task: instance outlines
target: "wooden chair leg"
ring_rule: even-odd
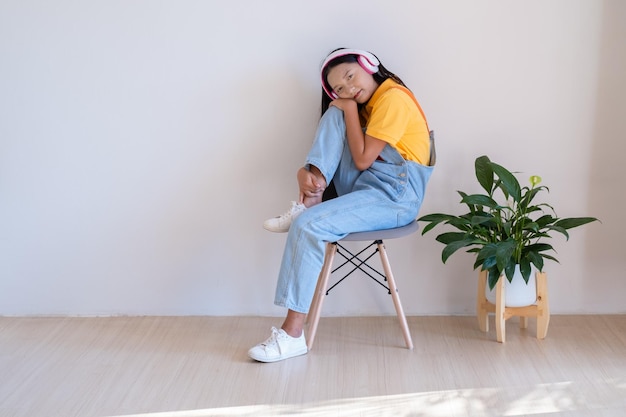
[[[495,322],[497,341],[503,343],[504,343],[506,338],[505,333],[505,324],[506,320],[505,315],[505,288],[504,281],[505,277],[500,277],[496,285],[496,294],[495,317]]]
[[[401,302],[388,258],[384,245],[381,241],[378,245],[379,252],[387,280],[396,311],[403,333],[406,345],[408,349],[413,349],[413,344],[405,314],[404,313]]]
[[[309,329],[307,337],[306,336],[308,350],[311,350],[313,345],[321,312],[321,308],[325,297],[329,279],[331,272],[334,258],[336,251],[336,244],[332,243],[327,243],[325,252],[324,263],[318,279],[314,296],[306,320],[309,324]]]
[[[305,324],[309,326],[311,319],[315,314],[318,306],[321,288],[320,288],[323,282],[323,277],[326,271],[325,267],[326,265],[326,257],[328,254],[329,246],[328,242],[325,247],[325,254],[324,263],[321,270],[317,280],[315,291],[311,302],[310,307],[305,320]]]
[[[478,289],[476,305],[476,312],[480,331],[487,332],[489,331],[489,321],[488,312],[486,306],[487,299],[485,293],[487,282],[487,271],[481,270],[478,275]]]
[[[550,318],[550,314],[548,300],[547,278],[546,273],[540,272],[536,272],[537,292],[537,306],[538,310],[537,317],[537,339],[544,339],[547,334]]]

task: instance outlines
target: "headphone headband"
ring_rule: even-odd
[[[331,61],[342,56],[351,55],[357,55],[357,61],[368,74],[373,74],[378,72],[380,63],[378,59],[371,53],[363,50],[344,48],[333,52],[326,57],[321,66],[320,72],[321,78],[321,83],[324,90],[330,98],[335,99],[339,97],[334,92],[327,87],[324,77],[324,70]]]

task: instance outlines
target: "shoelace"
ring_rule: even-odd
[[[262,346],[266,349],[270,347],[271,346],[276,346],[279,352],[281,351],[280,346],[278,342],[279,331],[277,328],[273,327],[271,329],[272,334],[271,335],[266,341],[262,343]]]
[[[294,201],[291,202],[292,205],[290,209],[286,212],[279,216],[280,220],[292,217],[293,215],[297,210],[297,203]]]

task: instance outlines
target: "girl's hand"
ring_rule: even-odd
[[[333,106],[336,107],[340,109],[345,113],[348,111],[353,110],[357,111],[357,103],[356,101],[352,99],[343,98],[339,98],[332,101],[329,106]]]
[[[299,203],[303,203],[306,200],[317,202],[321,202],[322,196],[326,185],[322,183],[315,174],[303,167],[298,170],[297,174],[297,178],[300,192],[299,195],[300,200]]]

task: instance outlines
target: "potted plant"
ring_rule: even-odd
[[[594,217],[558,218],[552,206],[546,203],[535,203],[534,200],[541,191],[550,191],[546,186],[540,185],[541,178],[537,176],[530,176],[530,186],[521,187],[515,176],[507,169],[493,162],[486,156],[480,156],[475,161],[475,172],[477,180],[486,193],[469,195],[459,190],[461,201],[470,211],[461,215],[437,213],[422,216],[417,220],[428,223],[422,231],[422,236],[441,223],[449,225],[458,230],[439,234],[435,239],[445,245],[442,251],[442,260],[444,264],[452,254],[463,248],[470,248],[466,251],[476,254],[474,269],[479,267],[487,272],[489,288],[492,292],[496,284],[503,274],[511,284],[516,268],[527,284],[533,267],[540,271],[543,271],[544,259],[559,261],[550,253],[554,248],[544,240],[551,238],[553,233],[557,232],[569,239],[568,230],[598,220]]]

